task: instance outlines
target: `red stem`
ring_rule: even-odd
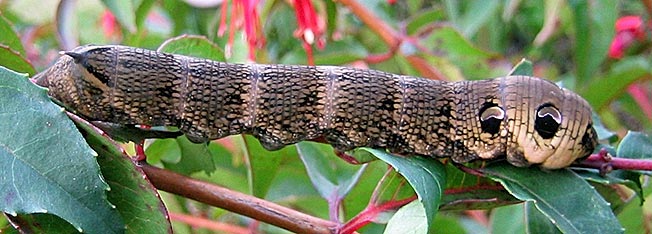
[[[593,154],[583,161],[579,163],[579,166],[583,167],[601,169],[607,167],[614,170],[620,169],[623,170],[639,170],[652,171],[652,160],[639,159],[621,158],[617,157],[607,158],[599,154]]]
[[[393,200],[389,201],[377,206],[371,204],[368,206],[361,212],[353,218],[347,222],[344,226],[342,226],[339,232],[341,234],[349,234],[353,233],[364,226],[372,221],[381,213],[385,211],[390,210],[397,209],[415,200],[417,196],[413,196],[408,198],[400,200]]]
[[[641,109],[648,119],[652,119],[652,101],[648,94],[647,90],[643,85],[638,83],[635,83],[628,86],[627,90],[630,95],[638,105]]]

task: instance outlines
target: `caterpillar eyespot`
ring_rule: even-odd
[[[86,118],[121,124],[137,124],[155,126],[176,126],[193,142],[202,142],[235,134],[247,133],[256,136],[265,148],[272,150],[304,140],[324,139],[336,149],[342,151],[364,146],[387,149],[391,152],[437,157],[449,157],[456,162],[463,163],[478,159],[492,159],[506,157],[509,162],[517,166],[539,165],[544,168],[562,168],[591,153],[596,145],[596,133],[592,127],[591,108],[581,97],[546,80],[525,76],[510,76],[480,81],[445,82],[348,67],[247,64],[232,64],[123,46],[83,46],[67,52],[50,68],[37,75],[37,83],[49,88],[49,95]]]

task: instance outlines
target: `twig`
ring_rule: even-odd
[[[583,161],[577,165],[581,167],[592,168],[600,169],[602,173],[607,173],[612,170],[637,170],[652,171],[652,160],[638,159],[623,158],[617,157],[612,157],[608,155],[607,151],[603,149],[600,153],[591,155]]]
[[[214,206],[219,207],[240,214],[298,233],[329,234],[336,233],[339,224],[308,215],[280,205],[209,183],[197,180],[166,170],[162,169],[146,164],[141,164],[142,169],[155,187],[162,190]]]

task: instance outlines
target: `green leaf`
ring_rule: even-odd
[[[134,1],[130,0],[102,0],[103,4],[112,12],[116,19],[126,30],[132,34],[136,32],[136,19],[135,12]]]
[[[212,156],[208,148],[208,143],[194,143],[188,140],[184,135],[175,139],[180,151],[181,157],[179,161],[173,163],[162,161],[165,167],[166,168],[185,175],[189,175],[196,172],[203,171],[209,174],[216,169]]]
[[[481,169],[485,174],[498,181],[514,196],[524,201],[531,201],[535,202],[536,207],[552,220],[563,233],[622,233],[623,230],[607,203],[589,184],[576,174],[567,169],[548,171],[544,172],[536,168],[519,168],[503,163],[496,163]]]
[[[447,194],[442,198],[440,210],[477,210],[490,209],[518,203],[521,202],[503,190],[497,190],[485,189],[481,186],[475,187],[465,187],[457,189],[446,189]]]
[[[3,37],[0,37],[0,45],[6,46],[14,51],[18,52],[23,58],[26,54],[22,44],[17,34],[13,29],[11,24],[4,16],[0,14],[0,34]]]
[[[628,131],[618,147],[616,154],[619,157],[635,159],[652,159],[652,136],[648,134],[640,132]]]
[[[533,66],[532,62],[526,59],[522,59],[518,64],[514,66],[514,67],[509,73],[509,75],[516,75],[533,76]]]
[[[461,30],[465,37],[471,37],[475,35],[480,28],[484,25],[493,17],[497,17],[501,5],[501,1],[473,1],[469,3],[469,8],[460,19],[457,23],[457,25]]]
[[[371,153],[383,161],[389,164],[396,169],[399,173],[405,177],[416,192],[419,199],[425,209],[428,222],[428,227],[433,228],[432,223],[439,207],[444,188],[446,184],[446,170],[443,164],[439,160],[417,156],[403,157],[390,154],[384,151],[368,148],[360,148],[359,150],[364,150]]]
[[[610,70],[608,74],[600,79],[594,79],[583,89],[578,90],[581,96],[585,98],[596,110],[600,110],[608,105],[610,101],[622,94],[629,85],[635,81],[643,78],[647,75],[651,75],[650,63],[646,57],[627,57],[615,63]],[[578,84],[582,84],[582,80],[578,80]]]
[[[349,63],[363,59],[368,53],[364,46],[357,41],[348,39],[349,40],[341,40],[328,43],[323,50],[314,50],[315,65],[340,65]],[[307,61],[307,55],[302,47],[297,47],[281,59],[280,63],[285,64],[305,64]],[[301,43],[299,40],[295,43]]]
[[[7,216],[14,224],[18,224],[18,229],[20,232],[15,233],[36,233],[59,234],[63,234],[80,233],[72,225],[59,217],[55,215],[42,213],[33,213],[35,214],[12,216]],[[5,230],[0,230],[0,233],[5,233]]]
[[[27,73],[30,75],[34,75],[36,72],[33,67],[25,58],[20,55],[20,53],[4,45],[0,45],[0,65],[7,68],[18,72]]]
[[[326,35],[331,35],[337,30],[338,22],[337,23],[338,9],[336,3],[333,1],[324,1],[327,17],[326,16],[327,20],[326,26],[327,24],[327,30]]]
[[[225,57],[224,52],[221,48],[203,36],[184,35],[176,37],[167,40],[159,47],[157,51],[162,52],[178,54],[207,59],[215,61],[225,61]]]
[[[432,26],[433,22],[444,19],[443,12],[439,9],[433,9],[420,13],[412,18],[408,23],[405,28],[408,35],[412,35],[416,33],[424,27]]]
[[[250,193],[258,197],[265,197],[280,168],[279,167],[282,159],[289,154],[293,155],[295,151],[290,146],[277,151],[268,151],[264,149],[257,139],[252,136],[248,135],[243,138],[244,152],[249,164],[248,176],[250,188]]]
[[[320,65],[340,65],[350,63],[365,58],[368,54],[368,52],[362,44],[355,40],[345,40],[347,39],[329,42],[323,50],[315,50],[315,64]]]
[[[428,230],[428,221],[423,204],[416,200],[400,208],[392,217],[388,222],[385,230],[383,234],[417,234],[426,233]]]
[[[106,192],[109,188],[100,174],[100,169],[93,155],[98,155],[87,144],[61,108],[51,102],[45,91],[29,82],[24,76],[0,67],[0,100],[4,100],[0,106],[0,128],[5,130],[0,136],[0,169],[3,173],[0,177],[0,196],[4,200],[0,205],[2,211],[13,215],[18,214],[43,213],[54,214],[71,223],[77,229],[86,233],[124,233],[124,224],[119,214],[106,199]]]
[[[178,163],[181,159],[181,150],[178,143],[176,139],[153,139],[150,144],[146,144],[145,154],[148,155],[146,159],[148,163],[153,164],[157,164],[163,161],[169,163]]]
[[[497,182],[485,177],[480,177],[463,172],[453,165],[445,164],[447,181],[446,188],[446,196],[443,196],[441,201],[440,210],[458,210],[489,209],[517,203],[521,202],[499,186]]]
[[[421,42],[423,44],[427,44],[431,48],[437,52],[437,57],[447,59],[460,68],[466,77],[471,79],[486,78],[492,73],[486,60],[490,58],[492,54],[477,47],[456,30],[450,27],[443,27],[439,28]]]
[[[97,159],[103,174],[111,189],[108,193],[108,200],[114,204],[118,211],[125,221],[127,229],[127,233],[139,234],[143,233],[172,233],[171,226],[166,209],[159,196],[157,190],[147,179],[143,171],[136,167],[128,155],[123,154],[121,150],[116,147],[115,143],[94,130],[90,126],[85,123],[77,121],[77,125],[81,130],[88,143],[99,155]]]
[[[492,229],[491,233],[525,233],[525,219],[523,210],[524,208],[522,204],[513,205],[500,207],[493,210],[490,217],[490,225]]]
[[[304,163],[307,173],[313,184],[322,197],[331,202],[341,200],[351,189],[358,181],[362,173],[365,169],[367,165],[352,165],[335,156],[332,146],[313,142],[300,142],[296,144],[299,155]]]
[[[551,222],[549,218],[536,208],[534,202],[529,201],[525,203],[524,207],[525,209],[525,216],[527,220],[527,233],[538,234],[554,234],[561,233],[557,227]]]
[[[142,2],[141,3],[137,5],[137,8],[135,12],[135,24],[137,28],[139,31],[143,31],[143,27],[146,19],[152,8],[152,7],[156,1],[154,0],[142,0]]]
[[[596,131],[598,135],[598,139],[601,141],[606,141],[610,143],[615,143],[618,139],[618,135],[606,128],[598,115],[594,112],[592,114],[593,126]]]
[[[605,185],[612,185],[621,184],[626,186],[635,191],[639,197],[642,203],[644,200],[640,179],[639,175],[631,171],[624,171],[622,170],[614,171],[605,175],[600,174],[599,170],[595,169],[579,168],[574,168],[573,171],[586,180],[597,183]],[[614,205],[612,201],[612,206]]]
[[[615,31],[613,27],[618,15],[618,1],[612,0],[591,1],[581,0],[571,0],[567,2],[571,9],[574,20],[572,20],[575,31],[575,46],[574,57],[577,77],[579,85],[587,83],[599,68],[600,64],[606,59],[607,52]],[[610,86],[603,86],[609,88],[614,88]]]

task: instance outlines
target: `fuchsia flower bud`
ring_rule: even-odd
[[[641,41],[645,40],[645,29],[643,21],[640,16],[625,16],[618,19],[615,25],[616,34],[610,46],[608,55],[609,57],[618,59],[622,58],[626,49],[630,46],[636,41]]]

